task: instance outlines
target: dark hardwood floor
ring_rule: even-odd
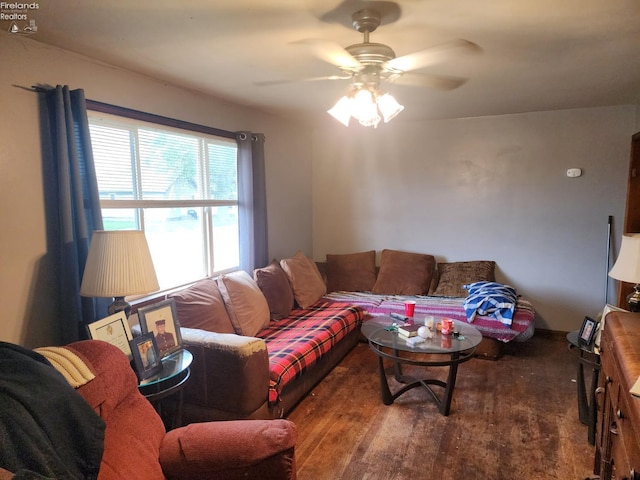
[[[424,389],[413,389],[390,406],[383,405],[380,399],[376,357],[366,344],[359,344],[287,417],[296,423],[298,430],[296,457],[299,480],[373,479],[425,479],[448,480],[475,479],[499,480],[516,479],[583,479],[592,473],[593,449],[587,442],[587,427],[579,422],[576,395],[576,359],[568,351],[564,339],[536,336],[528,342],[507,347],[504,357],[496,361],[474,359],[460,366],[450,416],[442,417]],[[435,374],[444,378],[446,368]]]

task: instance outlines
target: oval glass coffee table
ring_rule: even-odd
[[[400,396],[413,388],[422,387],[427,390],[437,405],[440,413],[445,416],[449,415],[451,402],[456,380],[458,365],[471,359],[482,338],[481,333],[472,325],[459,321],[454,321],[454,330],[457,334],[444,335],[435,331],[433,338],[411,346],[403,337],[399,336],[393,325],[400,323],[388,316],[378,316],[364,323],[360,330],[368,340],[370,348],[378,357],[379,372],[382,402],[386,405],[390,405]],[[450,367],[446,381],[430,378],[424,379],[403,375],[402,364],[430,367]],[[405,385],[393,394],[390,390],[384,366],[384,359],[393,361],[394,380]],[[445,389],[443,394],[440,398],[433,389],[433,385]],[[435,318],[436,323],[442,319]]]

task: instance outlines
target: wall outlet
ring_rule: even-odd
[[[578,168],[571,168],[567,170],[567,177],[573,178],[580,177],[582,174],[582,170]]]

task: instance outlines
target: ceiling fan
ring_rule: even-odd
[[[379,11],[370,7],[365,7],[352,14],[352,26],[363,35],[363,41],[344,48],[332,41],[313,39],[303,40],[295,43],[307,45],[317,57],[336,66],[342,71],[342,75],[306,78],[301,81],[336,80],[351,80],[350,93],[340,99],[336,105],[327,112],[347,126],[352,117],[357,119],[362,125],[376,127],[382,118],[386,123],[404,109],[392,96],[380,89],[380,81],[435,88],[443,90],[451,90],[459,87],[466,82],[466,78],[412,72],[443,60],[454,51],[479,52],[480,48],[472,42],[460,39],[398,57],[391,47],[384,44],[370,42],[370,34],[380,26],[383,19]],[[290,82],[288,81],[259,82],[258,85],[270,85]],[[396,5],[391,2],[378,2],[382,4]]]
[[[420,74],[411,72],[445,60],[453,52],[480,52],[480,47],[472,42],[460,39],[456,40],[398,57],[391,47],[384,44],[370,42],[370,34],[380,26],[382,18],[379,12],[373,9],[364,8],[352,14],[352,23],[354,28],[364,36],[363,41],[343,48],[334,42],[316,39],[304,40],[297,43],[309,45],[316,56],[338,67],[344,74],[305,79],[305,81],[347,79],[352,79],[354,84],[366,84],[377,83],[381,80],[411,85],[424,86],[445,90],[451,90],[459,87],[466,82],[466,78],[429,74]]]

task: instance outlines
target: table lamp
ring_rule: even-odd
[[[634,284],[634,291],[627,298],[629,311],[634,312],[640,312],[640,234],[623,234],[620,252],[618,257],[613,267],[609,272],[609,276],[615,279],[625,282]]]
[[[142,295],[158,290],[159,286],[149,248],[143,231],[135,230],[121,230],[117,231],[94,231],[91,241],[80,290],[80,295],[87,297],[114,297],[114,301],[108,308],[109,315],[125,310],[128,319],[131,307],[124,297],[128,295]]]

